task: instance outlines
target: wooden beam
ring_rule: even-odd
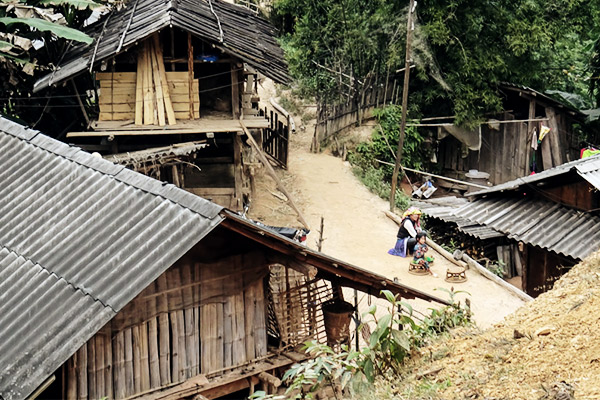
[[[188,65],[188,74],[189,96],[189,119],[194,121],[194,89],[193,91],[194,85],[194,62],[192,40],[192,35],[188,31],[187,43]]]
[[[140,46],[138,51],[137,58],[136,88],[135,119],[135,125],[143,125],[143,108],[144,104],[143,85],[143,75],[144,73],[143,68],[144,64],[143,53],[143,46]]]
[[[310,230],[309,226],[302,214],[294,202],[291,196],[282,183],[276,174],[263,152],[254,139],[252,135],[246,127],[242,119],[240,119],[240,124],[250,143],[256,152],[259,158],[265,167],[266,167],[267,171],[275,181],[279,190],[288,198],[288,203],[296,212],[300,221],[304,226],[308,230]]]
[[[233,118],[240,118],[240,108],[239,79],[239,75],[235,63],[230,63],[231,73],[231,82],[232,104],[232,114]]]
[[[184,398],[195,396],[199,394],[210,399],[218,398],[230,393],[250,387],[249,378],[256,384],[260,381],[256,376],[261,372],[289,366],[294,363],[293,358],[287,357],[283,354],[277,356],[272,354],[262,361],[256,361],[245,367],[241,368],[237,368],[233,371],[215,378],[208,381],[205,375],[199,375],[179,384],[153,389],[145,393],[139,393],[124,400],[178,400]]]
[[[98,132],[100,131],[82,132],[70,132],[66,137],[88,137],[133,136],[156,135],[165,135],[188,134],[194,134],[210,132],[230,132],[233,130],[227,127],[220,129],[215,129],[198,127],[198,128],[187,129],[151,130],[153,129],[145,130],[132,130],[110,131],[106,131]]]
[[[314,279],[318,272],[317,268],[305,262],[304,262],[277,254],[273,254],[268,256],[268,260],[270,263],[283,265],[283,266],[291,268],[307,276],[309,280]]]
[[[158,123],[161,127],[166,125],[165,113],[164,100],[163,88],[164,86],[161,80],[161,78],[158,65],[159,61],[157,55],[157,51],[152,41],[148,42],[149,53],[150,59],[151,57],[152,72],[156,97],[157,112],[158,118]]]
[[[158,33],[153,35],[154,46],[157,56],[159,73],[161,81],[164,100],[165,108],[167,115],[168,125],[174,125],[177,123],[171,99],[169,87],[166,73],[164,64],[162,47],[160,42]]]

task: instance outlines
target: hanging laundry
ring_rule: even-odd
[[[582,149],[581,154],[581,159],[589,157],[599,154],[600,154],[600,150],[596,149],[592,147],[587,147],[589,148]]]
[[[535,150],[539,149],[538,148],[538,147],[537,128],[534,128],[532,134],[532,138],[531,147]]]
[[[544,138],[550,131],[550,128],[546,126],[542,125],[540,131],[539,140],[540,144],[541,142]]]

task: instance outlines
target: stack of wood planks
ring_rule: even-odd
[[[136,125],[176,125],[177,119],[189,120],[193,111],[194,119],[199,118],[199,111],[200,105],[198,80],[194,79],[190,82],[188,72],[165,72],[162,51],[158,36],[154,37],[141,43],[138,48],[137,72],[119,72],[97,73],[96,78],[100,83],[99,102],[100,110],[99,121],[134,120]],[[191,96],[193,104],[189,101]]]

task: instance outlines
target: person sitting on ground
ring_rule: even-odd
[[[427,234],[424,232],[419,232],[416,236],[417,243],[414,247],[414,252],[413,263],[421,266],[425,268],[427,272],[437,278],[437,274],[432,272],[430,268],[430,265],[425,256],[426,252],[428,251],[428,247],[426,243]]]
[[[416,234],[422,231],[420,224],[420,217],[422,213],[417,207],[410,207],[404,212],[399,230],[397,234],[397,241],[395,247],[387,252],[390,254],[398,256],[405,257],[412,252],[416,243]]]

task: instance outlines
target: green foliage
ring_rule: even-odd
[[[289,385],[284,396],[268,395],[264,392],[256,392],[249,398],[258,400],[291,398],[296,399],[312,399],[315,392],[326,385],[337,385],[341,388],[363,388],[366,383],[372,384],[377,377],[387,377],[401,372],[401,367],[413,350],[425,343],[428,339],[455,327],[469,324],[471,315],[469,308],[463,308],[455,298],[457,294],[465,292],[441,289],[448,293],[450,298],[450,305],[437,309],[432,309],[430,314],[420,325],[413,317],[413,310],[411,305],[400,300],[398,296],[387,290],[381,292],[387,300],[387,312],[378,314],[377,306],[373,305],[363,315],[363,321],[358,331],[368,332],[368,345],[358,351],[353,351],[342,345],[342,352],[335,352],[326,345],[312,341],[305,344],[305,349],[312,358],[302,363],[293,365],[285,374],[283,378]],[[432,387],[443,388],[451,383],[449,382],[434,383]]]
[[[460,302],[456,301],[456,295],[461,293],[470,294],[465,291],[456,291],[443,288],[439,288],[435,290],[440,290],[445,292],[449,295],[450,301],[448,306],[437,309],[432,309],[430,314],[419,327],[418,333],[417,337],[421,339],[439,335],[449,330],[460,326],[464,326],[470,324],[472,315],[469,305],[462,306]]]
[[[353,164],[353,172],[366,187],[372,192],[376,194],[383,199],[387,200],[390,198],[391,188],[391,184],[386,181],[383,169],[377,168],[371,165],[365,163],[361,157],[355,153],[350,153],[348,158],[351,164]],[[410,198],[399,189],[397,189],[395,199],[396,207],[400,209],[407,209],[410,203]]]
[[[588,84],[593,95],[598,99],[598,46],[591,45],[599,39],[600,17],[600,1],[568,0],[487,1],[483,0],[433,0],[417,4],[412,58],[417,67],[410,77],[409,106],[421,116],[455,115],[457,123],[472,128],[488,113],[501,111],[501,96],[496,85],[505,81],[529,86],[541,91],[551,89],[573,94],[589,102]],[[405,50],[407,3],[398,2],[349,0],[327,0],[316,2],[305,0],[275,0],[273,20],[286,34],[283,41],[292,74],[307,92],[326,102],[346,100],[344,93],[350,93],[355,101],[360,92],[359,80],[371,84],[373,78],[386,76],[387,72],[403,67]],[[344,77],[340,72],[357,80]],[[591,58],[591,68],[586,69]],[[349,87],[357,89],[353,94]]]
[[[389,106],[381,109],[375,109],[374,113],[379,123],[372,136],[372,141],[360,143],[353,152],[349,154],[349,160],[354,167],[354,172],[365,186],[382,198],[389,199],[391,188],[390,182],[393,172],[393,165],[395,161],[395,154],[398,144],[400,132],[401,106]],[[402,165],[414,169],[423,169],[424,161],[429,157],[423,146],[424,139],[414,127],[407,127],[403,147]],[[397,208],[406,209],[409,205],[410,199],[398,188],[395,199]]]
[[[504,278],[504,271],[505,263],[501,261],[496,261],[490,263],[486,265],[486,268],[491,272],[497,276],[501,278]]]
[[[311,341],[304,344],[304,349],[312,358],[302,363],[294,364],[284,375],[282,380],[287,381],[289,385],[284,396],[268,395],[263,391],[257,391],[249,399],[312,399],[314,392],[325,386],[339,384],[342,390],[354,379],[359,368],[357,362],[358,352],[354,351],[349,351],[345,345],[341,352],[335,352],[328,346],[324,344],[320,344],[315,341]]]
[[[459,246],[457,242],[452,238],[450,238],[448,243],[441,244],[442,249],[443,248],[450,253],[452,253],[459,248]]]
[[[52,33],[59,37],[69,40],[73,40],[83,42],[88,44],[92,44],[92,38],[85,34],[75,29],[74,29],[40,19],[32,18],[20,18],[4,17],[0,19],[0,23],[9,26],[16,24],[22,24],[27,25],[40,31],[47,31]]]

